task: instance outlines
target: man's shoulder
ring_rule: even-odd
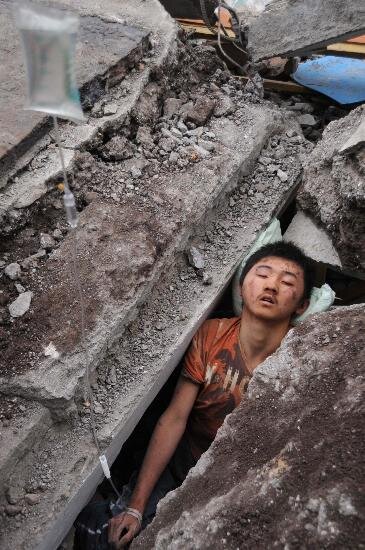
[[[215,336],[223,334],[235,327],[240,321],[240,317],[232,317],[230,318],[214,318],[206,320],[202,325],[199,330],[204,336]]]

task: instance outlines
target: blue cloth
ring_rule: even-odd
[[[316,59],[313,59],[300,63],[297,70],[292,76],[296,82],[304,86],[327,95],[341,104],[346,104],[357,103],[365,101],[365,60],[338,56],[327,55]]]

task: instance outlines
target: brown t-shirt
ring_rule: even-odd
[[[218,429],[222,424],[226,415],[232,412],[239,403],[245,391],[251,376],[244,362],[239,343],[240,318],[235,317],[228,319],[212,319],[205,322],[195,335],[185,358],[182,375],[201,386],[195,403],[188,420],[186,434],[194,457],[199,458],[201,454],[207,450],[214,438]]]

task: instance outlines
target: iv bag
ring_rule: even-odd
[[[15,12],[16,22],[21,34],[26,62],[28,82],[28,101],[25,109],[39,111],[77,122],[84,121],[75,75],[74,60],[78,22],[78,17],[60,10],[42,8],[31,6],[21,6]]]

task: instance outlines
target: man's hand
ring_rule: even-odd
[[[108,537],[108,542],[117,550],[124,548],[127,544],[131,542],[135,535],[139,532],[140,528],[138,520],[134,517],[124,512],[109,520]]]

